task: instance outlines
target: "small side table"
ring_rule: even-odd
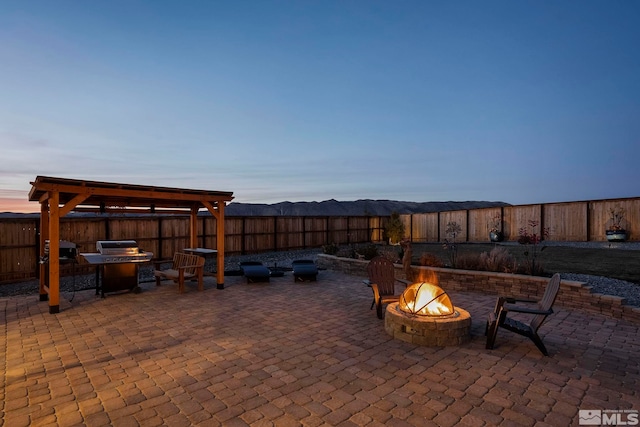
[[[186,248],[182,250],[186,253],[195,255],[200,256],[206,259],[212,257],[215,259],[217,258],[217,250],[204,248]],[[215,271],[207,272],[205,270],[204,275],[209,276],[216,276]]]

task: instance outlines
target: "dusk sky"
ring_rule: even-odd
[[[0,5],[0,211],[39,211],[39,204],[27,201],[31,183],[38,175],[87,180],[234,192],[235,202],[264,203],[328,200],[386,199],[417,202],[482,200],[527,204],[640,196],[640,1],[400,1],[139,0],[70,1],[62,0],[1,0]]]

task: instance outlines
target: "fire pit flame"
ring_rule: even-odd
[[[443,289],[436,285],[425,282],[420,282],[408,286],[401,296],[398,307],[403,312],[415,315],[426,316],[448,316],[454,314],[454,308],[448,295]]]

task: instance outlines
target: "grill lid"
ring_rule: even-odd
[[[96,247],[97,251],[104,255],[121,255],[136,254],[140,252],[138,246],[137,242],[133,240],[115,240],[113,241],[96,241]]]

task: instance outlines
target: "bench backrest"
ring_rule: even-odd
[[[197,267],[203,267],[205,263],[205,258],[195,255],[176,252],[173,259],[173,269],[177,270],[177,269],[181,267],[190,266],[189,268],[185,269],[185,273],[190,274],[196,274]]]

